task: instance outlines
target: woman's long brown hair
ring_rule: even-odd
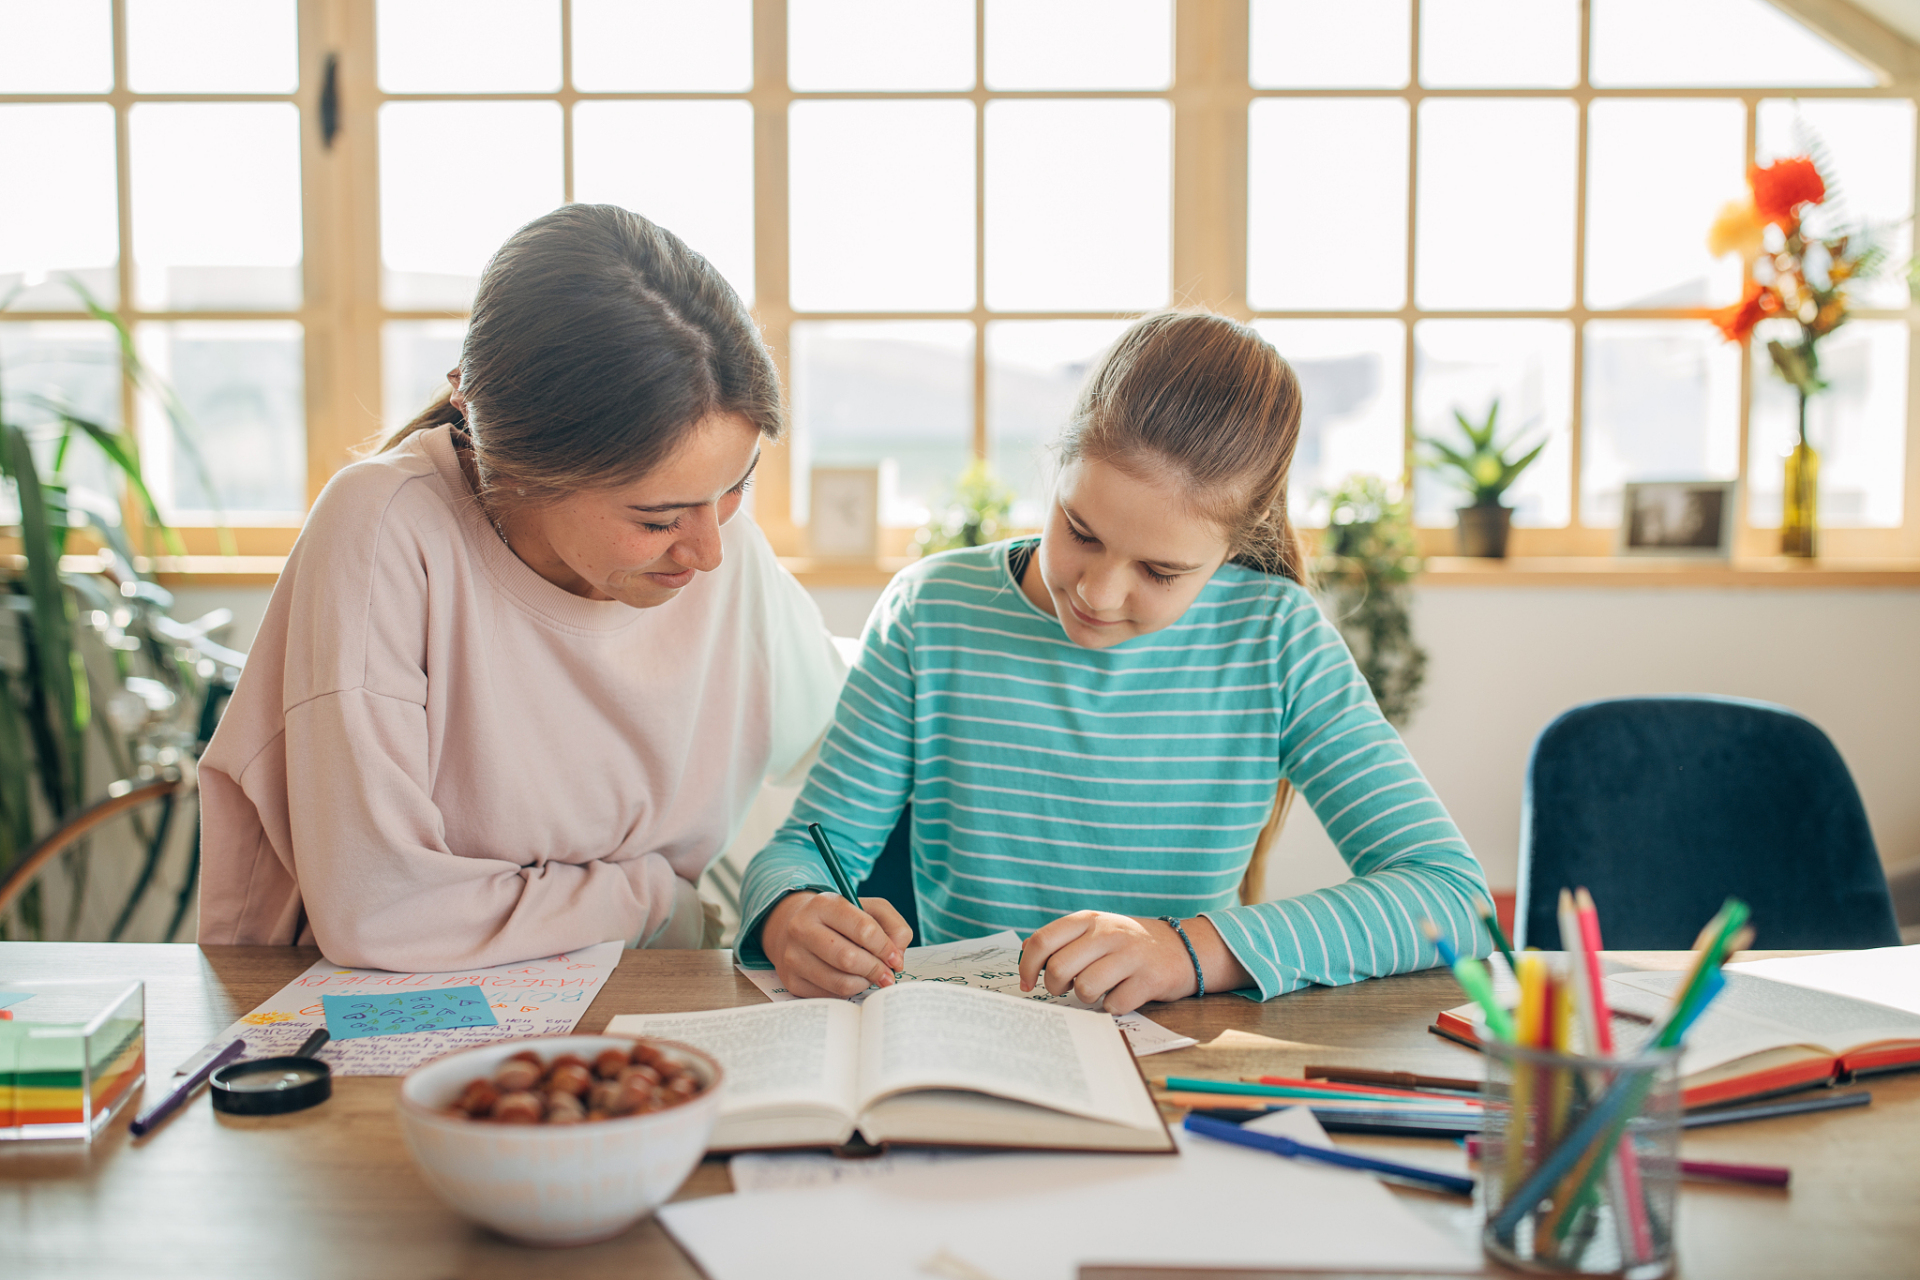
[[[470,439],[485,501],[493,508],[538,504],[569,492],[629,483],[667,458],[698,425],[715,414],[740,414],[771,441],[783,431],[784,409],[775,364],[742,302],[718,271],[673,234],[630,211],[610,205],[573,204],[562,207],[516,230],[490,261],[480,281],[459,365],[464,414],[447,392],[380,446],[390,450],[418,431],[449,424],[461,427]]]

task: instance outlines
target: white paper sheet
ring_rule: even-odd
[[[1011,929],[979,938],[905,949],[905,968],[898,977],[901,982],[929,981],[950,983],[991,990],[1021,998],[1062,1004],[1075,1008],[1089,1008],[1072,993],[1062,997],[1053,996],[1042,984],[1029,993],[1019,989],[1020,939]],[[1136,1058],[1196,1045],[1194,1038],[1182,1036],[1134,1011],[1114,1018]],[[774,970],[738,966],[740,972],[769,998],[777,1001],[797,998],[783,986]],[[850,999],[858,1004],[879,988],[872,987]]]
[[[877,1166],[867,1174],[835,1170],[817,1157],[757,1156],[747,1164],[756,1192],[673,1203],[659,1211],[660,1221],[712,1280],[747,1280],[775,1274],[794,1280],[869,1280],[930,1274],[976,1274],[998,1280],[1069,1280],[1088,1263],[1160,1265],[1476,1271],[1482,1264],[1477,1253],[1420,1220],[1370,1175],[1265,1154],[1178,1131],[1181,1156],[1011,1154],[847,1163]],[[1261,1118],[1259,1128],[1321,1145],[1328,1141],[1308,1112],[1296,1108]]]
[[[246,1040],[249,1060],[293,1053],[312,1032],[326,1025],[321,996],[387,990],[476,986],[486,989],[498,1024],[328,1042],[317,1055],[339,1076],[396,1076],[445,1053],[511,1039],[570,1034],[619,962],[624,944],[613,940],[564,955],[476,970],[409,974],[341,967],[322,959],[225,1031],[198,1054],[181,1065],[176,1074],[189,1073],[237,1037]]]

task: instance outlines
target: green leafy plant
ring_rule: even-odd
[[[1014,493],[994,476],[984,460],[975,460],[955,483],[952,500],[946,510],[917,531],[913,544],[915,554],[922,556],[959,547],[985,546],[1006,536]]]
[[[1343,635],[1388,721],[1403,726],[1415,709],[1426,671],[1427,654],[1412,636],[1410,584],[1423,569],[1414,534],[1410,499],[1395,495],[1379,477],[1356,474],[1328,494],[1329,518],[1314,567],[1314,582],[1331,619]]]
[[[1540,455],[1548,442],[1544,439],[1518,458],[1509,455],[1521,446],[1518,439],[1502,444],[1496,442],[1499,402],[1497,398],[1491,402],[1484,422],[1477,425],[1457,408],[1453,415],[1465,438],[1466,448],[1460,448],[1436,438],[1420,436],[1420,443],[1432,451],[1421,464],[1434,471],[1454,474],[1455,479],[1470,496],[1474,506],[1499,506],[1506,491]]]
[[[70,465],[81,450],[95,450],[141,508],[150,538],[173,552],[181,550],[145,482],[134,432],[89,418],[57,395],[13,391],[0,367],[0,470],[17,510],[18,554],[0,558],[0,871],[3,876],[43,836],[115,786],[189,769],[205,732],[209,688],[197,634],[170,618],[171,595],[140,573],[114,495],[89,492],[71,481]],[[186,439],[185,414],[171,390],[140,361],[124,323],[70,280],[90,315],[114,329],[122,366],[165,406]],[[111,932],[119,936],[152,883],[166,844],[166,822],[135,818],[135,834],[147,850]],[[62,857],[69,909],[64,928],[69,935],[77,927],[91,872],[91,847],[83,842]],[[49,924],[39,883],[24,893],[11,920],[0,919],[0,936],[45,937]],[[85,528],[99,544],[92,571],[61,563],[74,533]],[[190,901],[183,889],[168,935],[177,929]],[[98,787],[90,784],[104,762],[111,776]]]

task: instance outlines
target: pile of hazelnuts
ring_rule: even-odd
[[[573,1053],[562,1053],[546,1064],[531,1050],[522,1050],[503,1061],[490,1077],[470,1081],[447,1113],[458,1118],[505,1124],[550,1124],[589,1123],[665,1110],[697,1096],[703,1087],[691,1066],[681,1065],[647,1042],[635,1042],[630,1050],[610,1047],[597,1054],[591,1062]]]

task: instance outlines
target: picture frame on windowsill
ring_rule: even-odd
[[[879,555],[880,474],[878,468],[815,468],[810,473],[810,517],[808,531],[808,553],[820,559],[873,562]]]
[[[1693,480],[1633,482],[1624,485],[1616,555],[1708,559],[1729,559],[1732,553],[1738,496],[1738,481]]]

